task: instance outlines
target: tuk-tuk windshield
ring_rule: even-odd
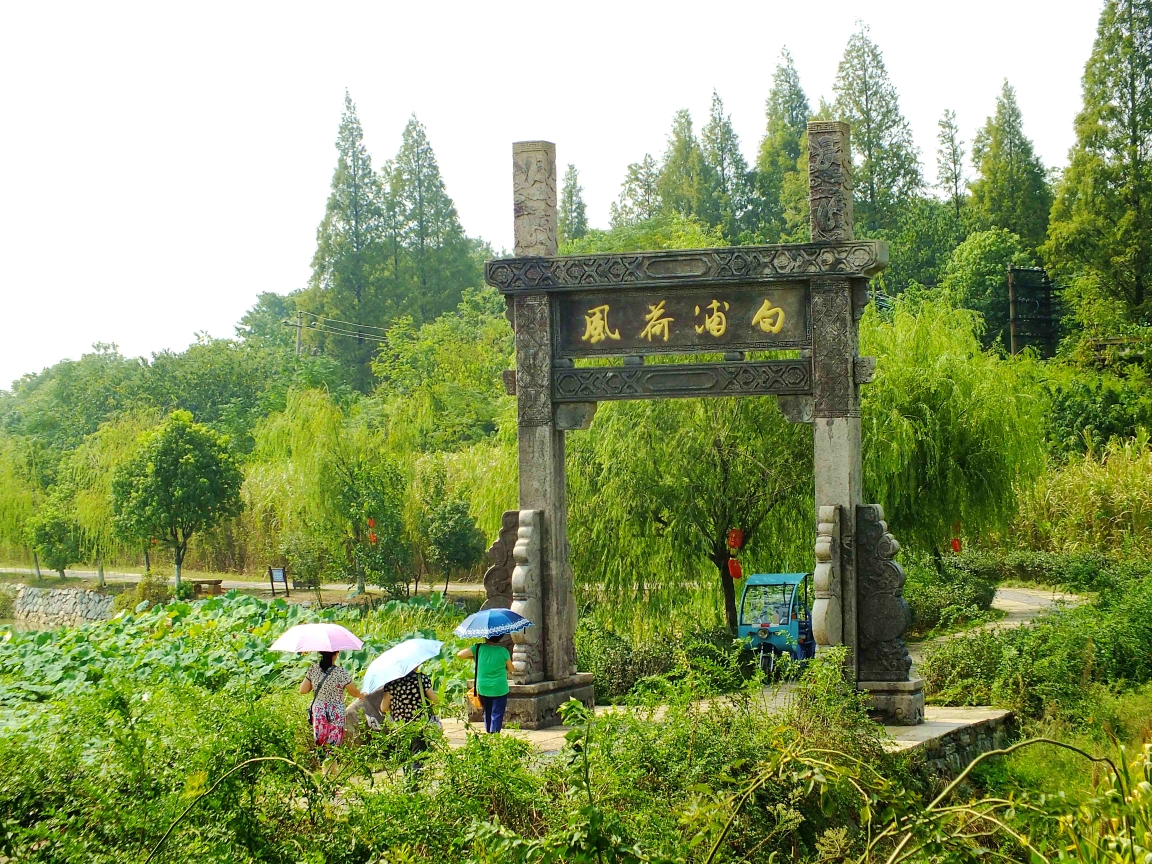
[[[749,585],[745,591],[741,613],[741,625],[754,626],[760,624],[770,624],[777,625],[788,621],[790,602],[794,586],[789,584]]]

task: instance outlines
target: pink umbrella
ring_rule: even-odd
[[[293,626],[286,631],[270,646],[269,650],[276,651],[300,653],[327,651],[354,650],[362,647],[362,642],[356,635],[340,625],[328,623],[310,623]]]

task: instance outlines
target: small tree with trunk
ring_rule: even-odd
[[[239,494],[243,477],[226,437],[195,421],[188,411],[176,411],[154,430],[144,435],[135,454],[116,469],[112,485],[114,516],[118,530],[127,539],[154,537],[173,552],[176,589],[179,593],[182,565],[191,537],[216,526],[221,520],[237,515],[243,506]]]
[[[484,560],[487,545],[484,537],[470,513],[467,502],[460,500],[446,501],[434,508],[428,519],[428,542],[430,562],[445,576],[445,592],[446,594],[452,573],[469,569]]]
[[[65,513],[61,507],[53,503],[49,504],[27,522],[25,527],[27,543],[50,570],[56,570],[62,579],[66,576],[66,568],[82,558],[78,540],[78,527],[74,519]]]

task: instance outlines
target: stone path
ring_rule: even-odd
[[[909,644],[908,649],[913,661],[913,668],[925,658],[927,649],[941,641],[978,630],[1019,627],[1032,621],[1048,609],[1061,603],[1072,606],[1085,602],[1085,598],[1080,595],[1068,593],[1052,588],[1019,588],[998,588],[991,607],[1006,613],[1002,618],[935,639]]]
[[[991,723],[997,725],[1005,723],[1010,717],[1010,711],[986,707],[953,707],[927,706],[925,710],[925,722],[917,726],[885,726],[889,750],[896,752],[904,752],[923,747],[931,749],[936,742],[949,738],[966,729]],[[559,726],[538,730],[504,729],[503,734],[528,742],[545,754],[553,754],[561,750],[565,744],[565,735],[571,727]],[[468,729],[482,734],[483,725],[470,727],[460,720],[444,719],[444,732],[451,747],[462,747],[465,743]],[[775,712],[785,707],[792,685],[784,685],[778,688],[765,688],[762,692],[764,711]],[[596,706],[597,715],[629,709],[619,706]],[[656,723],[660,720],[664,709],[658,707],[652,718]]]

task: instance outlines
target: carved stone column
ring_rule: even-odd
[[[814,600],[812,611],[813,634],[818,646],[834,646],[842,643],[843,623],[840,571],[840,508],[836,506],[822,506],[818,508],[815,554],[816,563],[813,576]]]
[[[519,527],[513,554],[515,565],[512,575],[512,610],[532,621],[542,622],[541,548],[540,544],[543,512],[539,510],[522,510],[519,514]],[[515,670],[514,681],[519,684],[535,683],[544,679],[542,626],[534,626],[513,635],[514,644],[512,658]]]
[[[838,596],[841,609],[840,642],[850,647],[849,669],[852,680],[856,679],[857,651],[854,540],[856,506],[862,502],[861,441],[858,389],[854,376],[854,364],[857,353],[857,318],[853,312],[853,282],[843,279],[825,278],[812,280],[813,408],[815,499],[819,514],[829,515],[827,508],[834,508],[839,517],[839,534],[826,545],[826,601]],[[812,242],[853,240],[851,162],[849,127],[845,123],[815,122],[808,123],[810,223]],[[817,646],[835,644],[835,620],[828,620],[823,629],[824,641],[817,635]],[[834,612],[834,604],[827,602],[822,609],[826,618]],[[820,518],[820,523],[832,532],[835,521]]]
[[[857,587],[859,626],[859,686],[871,693],[874,707],[890,720],[903,725],[914,725],[922,721],[924,709],[923,681],[910,678],[911,661],[903,639],[911,618],[909,609],[902,595],[905,575],[895,557],[901,547],[887,529],[880,504],[858,506],[856,519],[857,541]]]
[[[551,308],[547,294],[519,295],[515,301],[519,468],[519,502],[521,510],[543,510],[541,530],[542,621],[538,622],[543,651],[544,679],[558,681],[576,672],[574,637],[576,613],[566,529],[565,449],[564,432],[555,427],[551,398],[552,347],[551,342]],[[521,142],[513,144],[514,172],[515,251],[517,256],[554,256],[557,250],[557,210],[555,146],[548,142]]]

